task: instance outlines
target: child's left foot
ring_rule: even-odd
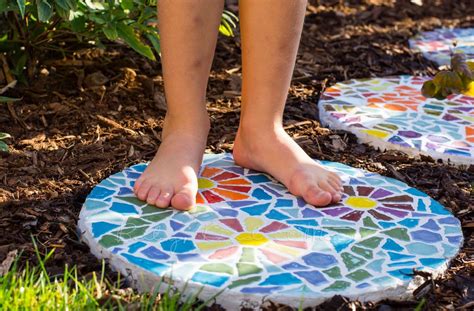
[[[233,153],[235,162],[241,166],[268,173],[284,184],[292,194],[303,197],[307,203],[317,206],[323,206],[340,201],[341,197],[342,185],[341,180],[337,174],[327,170],[310,158],[292,138],[280,127],[276,129],[266,130],[260,130],[255,127],[247,127],[251,130],[239,128],[234,145],[234,149]]]

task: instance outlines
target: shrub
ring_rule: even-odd
[[[12,73],[17,77],[21,76],[25,68],[28,68],[28,77],[33,76],[39,53],[45,51],[52,50],[64,53],[66,51],[65,46],[71,42],[88,42],[101,47],[105,39],[112,41],[121,40],[142,55],[152,60],[160,53],[159,37],[156,26],[156,0],[32,0],[0,0],[0,52],[6,53]],[[233,29],[238,18],[226,10],[221,18],[220,33],[229,36],[233,35]]]

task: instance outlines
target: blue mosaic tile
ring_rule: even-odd
[[[92,224],[92,233],[95,238],[99,237],[106,233],[111,231],[116,228],[120,227],[120,225],[110,223],[101,221],[100,221]]]

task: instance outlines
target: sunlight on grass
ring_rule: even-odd
[[[35,243],[35,248],[39,263],[37,266],[32,266],[27,262],[24,268],[19,271],[16,259],[9,271],[0,277],[0,310],[4,311],[9,310],[93,310],[97,309],[132,310],[196,310],[204,308],[206,303],[198,302],[195,296],[189,298],[184,303],[180,303],[181,293],[172,293],[169,286],[164,294],[155,293],[151,294],[140,294],[130,289],[119,289],[120,279],[113,285],[105,279],[105,264],[102,265],[102,270],[99,277],[95,272],[88,279],[79,277],[76,267],[71,268],[66,265],[62,276],[50,277],[46,271],[45,264],[55,251],[53,249],[44,255],[40,254]],[[157,284],[158,289],[161,284]]]

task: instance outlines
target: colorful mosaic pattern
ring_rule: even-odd
[[[416,155],[423,154],[438,159],[449,160],[456,164],[474,164],[474,97],[459,95],[450,97],[446,100],[427,99],[420,94],[421,87],[426,78],[406,76],[396,77],[352,80],[336,84],[325,91],[319,103],[320,115],[321,122],[334,128],[350,131],[357,135],[361,141],[371,144],[382,149],[399,149],[409,154]]]
[[[333,162],[322,162],[328,169],[338,172],[344,181],[344,194],[341,203],[325,208],[315,208],[289,193],[287,189],[264,174],[236,166],[230,154],[205,155],[199,181],[198,207],[189,212],[155,208],[135,198],[132,189],[135,180],[145,168],[146,164],[135,165],[101,182],[89,195],[81,212],[79,225],[83,238],[97,256],[108,258],[115,268],[132,277],[139,283],[147,283],[148,289],[157,284],[159,276],[168,276],[179,289],[187,282],[187,290],[203,289],[200,297],[205,299],[221,290],[225,290],[216,298],[218,303],[231,310],[244,306],[257,306],[265,299],[292,305],[315,305],[336,294],[363,299],[392,297],[399,298],[409,293],[408,286],[412,281],[412,268],[440,272],[458,251],[463,239],[459,221],[442,206],[425,194],[398,181]]]
[[[457,29],[438,29],[434,31],[424,32],[409,40],[410,47],[415,50],[420,52],[428,59],[440,65],[450,65],[451,54],[454,52],[463,52],[469,60],[474,60],[474,28],[459,28]],[[456,42],[456,46],[452,45]]]

